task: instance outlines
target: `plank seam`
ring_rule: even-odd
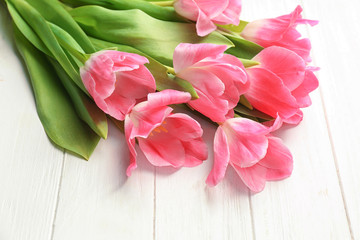
[[[52,221],[51,230],[50,240],[53,240],[55,231],[55,224],[57,216],[57,212],[59,204],[61,188],[62,184],[64,168],[66,157],[66,153],[64,149],[63,153],[62,166],[61,164],[60,177],[58,187],[57,197],[56,199],[54,213]]]
[[[350,234],[352,240],[354,240],[354,236],[351,222],[347,205],[347,202],[345,196],[344,188],[339,168],[338,160],[334,145],[334,143],[331,131],[329,127],[329,120],[328,120],[326,108],[324,103],[323,94],[321,89],[319,86],[320,95],[326,123],[327,126],[327,130],[331,147],[331,149],[333,157],[336,170],[336,172],[341,193],[342,199],[347,220]]]
[[[256,240],[255,223],[255,220],[254,215],[252,203],[251,198],[252,200],[251,192],[252,191],[248,190],[248,194],[249,206],[250,210],[251,224],[253,235],[253,240]]]
[[[338,159],[335,148],[332,133],[330,129],[329,119],[327,113],[326,106],[323,93],[322,90],[321,84],[319,84],[319,90],[321,103],[323,111],[327,129],[327,131],[331,147],[332,154],[336,171],[339,186],[343,203],[345,213],[351,238],[353,240],[355,239],[350,218],[346,200],[344,188],[341,176],[339,169]],[[306,26],[306,30],[307,34],[311,39],[311,34],[309,28],[309,26]],[[316,58],[313,53],[311,56],[313,60],[314,65],[318,65],[316,63]],[[304,7],[304,3],[303,0],[300,0],[301,3]],[[304,16],[306,16],[305,10],[304,12]]]
[[[153,200],[153,240],[156,240],[156,173],[157,175],[156,167],[154,167],[154,190],[153,197],[154,195]]]

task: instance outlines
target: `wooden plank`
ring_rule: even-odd
[[[292,176],[285,181],[268,183],[263,193],[251,196],[251,201],[253,212],[256,239],[350,239],[350,235],[338,180],[333,156],[320,95],[318,90],[312,94],[313,105],[304,111],[305,119],[298,127],[280,131],[278,135],[282,137],[294,155],[294,171]],[[251,5],[251,9],[244,8],[244,13],[249,14],[248,20],[259,18],[273,17],[291,12],[296,6],[299,1],[277,1],[275,5],[273,1],[256,0],[246,4]],[[318,6],[308,5],[306,9],[314,10],[308,17],[318,18],[317,10],[322,8],[324,12],[328,11],[321,7],[318,0]],[[323,52],[319,45],[315,45],[315,58]],[[321,73],[328,71],[323,69],[319,75],[321,84],[327,80]],[[321,33],[319,28],[313,28],[310,33],[317,32]],[[319,64],[321,68],[325,64]]]
[[[92,240],[105,239],[109,240],[128,239],[151,239],[153,235],[154,171],[153,167],[145,161],[141,155],[138,163],[139,167],[135,170],[130,178],[126,178],[125,171],[128,165],[129,156],[127,146],[123,134],[118,131],[114,126],[110,125],[108,140],[102,140],[99,144],[89,162],[67,154],[66,157],[63,176],[61,186],[59,204],[55,223],[54,240],[73,239],[83,239]]]
[[[341,182],[344,194],[344,199],[354,239],[360,239],[360,177],[359,173],[360,165],[360,152],[357,150],[360,144],[360,126],[357,121],[360,117],[358,98],[360,86],[359,78],[360,74],[359,62],[360,48],[359,44],[360,38],[360,29],[358,26],[360,19],[359,13],[360,9],[360,2],[356,0],[352,0],[339,3],[338,1],[332,0],[326,2],[326,7],[324,7],[324,2],[319,0],[314,1],[304,0],[305,8],[306,6],[305,14],[309,16],[315,16],[319,18],[320,23],[316,30],[310,32],[314,49],[315,62],[323,69],[318,73],[322,80],[321,85],[321,90],[327,115],[327,122]]]
[[[7,239],[20,240],[24,239],[33,240],[42,240],[49,239],[52,229],[52,224],[55,208],[64,152],[55,148],[46,136],[36,112],[35,104],[29,80],[20,61],[21,57],[17,55],[12,39],[11,22],[4,9],[0,7],[0,130],[1,134],[0,143],[0,239]]]
[[[214,134],[216,130],[214,126],[202,120],[197,119],[202,125],[204,129],[204,139],[206,140],[210,150],[209,159],[201,165],[190,169],[184,168],[177,171],[169,168],[157,168],[156,173],[156,192],[155,239],[163,240],[174,239],[253,239],[248,190],[241,182],[239,178],[233,170],[229,169],[225,178],[216,188],[208,188],[205,183],[206,178],[212,167],[212,143]]]

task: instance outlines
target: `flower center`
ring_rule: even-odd
[[[155,136],[153,135],[159,133],[163,132],[168,133],[168,130],[163,126],[166,125],[166,121],[164,121],[161,125],[155,128],[150,134],[150,136]]]

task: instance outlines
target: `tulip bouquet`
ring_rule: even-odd
[[[129,177],[136,166],[137,151],[141,150],[149,162],[155,166],[192,167],[199,165],[208,158],[208,149],[202,138],[203,132],[201,125],[183,111],[177,111],[181,107],[197,113],[218,126],[214,139],[214,150],[213,168],[205,182],[212,187],[222,180],[229,165],[233,167],[243,182],[254,192],[263,191],[266,181],[284,179],[292,173],[293,159],[291,153],[281,140],[271,134],[285,124],[299,125],[303,117],[301,109],[311,105],[309,93],[318,87],[318,81],[314,73],[318,68],[308,65],[311,61],[309,39],[303,38],[295,27],[300,24],[316,25],[317,21],[303,19],[301,15],[303,9],[299,6],[290,14],[271,19],[265,19],[248,22],[240,20],[241,0],[212,1],[208,0],[60,0],[5,0],[7,8],[13,20],[15,41],[28,70],[34,93],[39,117],[47,134],[54,144],[88,160],[101,137],[106,139],[109,118],[124,132],[130,154],[130,163],[126,173]]]

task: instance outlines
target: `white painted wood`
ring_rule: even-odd
[[[360,154],[359,150],[360,142],[360,126],[357,121],[360,117],[360,109],[358,100],[360,85],[360,70],[359,66],[360,46],[360,30],[359,26],[360,18],[360,2],[357,0],[353,0],[341,2],[330,0],[325,2],[318,0],[304,0],[306,16],[317,16],[320,21],[319,27],[314,31],[310,32],[314,49],[314,58],[316,62],[322,69],[319,73],[320,78],[322,79],[321,88],[326,110],[329,130],[338,167],[341,184],[343,188],[346,206],[351,224],[354,239],[360,239],[360,176],[359,172],[360,166]]]
[[[71,155],[66,154],[66,158],[60,192],[59,203],[56,216],[54,236],[53,240],[74,239],[80,239],[95,240],[104,239],[108,240],[129,239],[152,239],[153,235],[154,178],[154,170],[152,166],[144,160],[144,156],[140,154],[138,164],[139,165],[130,178],[126,178],[125,171],[128,165],[129,156],[127,146],[123,134],[111,124],[109,138],[101,141],[89,161],[87,162]]]
[[[1,134],[0,141],[0,239],[8,240],[47,240],[51,236],[53,215],[55,208],[63,158],[63,151],[53,147],[43,130],[42,126],[36,112],[34,100],[30,85],[20,60],[20,57],[16,55],[11,36],[10,20],[2,7],[0,7],[0,130]]]
[[[251,197],[256,239],[350,239],[350,234],[343,203],[333,155],[327,129],[326,122],[319,91],[312,93],[313,105],[304,111],[305,119],[298,127],[280,131],[278,135],[283,138],[285,143],[292,151],[294,158],[294,171],[292,176],[285,181],[268,183],[264,191]],[[244,3],[244,15],[247,14],[249,20],[267,17],[273,17],[289,13],[295,8],[299,1],[275,1],[268,1],[258,0]],[[321,8],[317,6],[309,17],[318,18],[315,10]],[[321,84],[328,79],[319,74]],[[320,31],[317,27],[310,32]],[[323,69],[321,73],[328,70]],[[311,8],[311,3],[307,7]]]
[[[176,240],[187,239],[253,239],[248,190],[241,182],[239,178],[233,170],[229,169],[225,178],[216,188],[208,188],[205,183],[206,178],[212,167],[212,144],[213,138],[216,128],[203,120],[197,118],[204,128],[204,137],[209,147],[209,159],[199,166],[189,169],[184,168],[177,171],[171,168],[157,168],[156,173],[156,213],[155,217],[156,239],[163,240],[172,239]]]
[[[62,174],[63,152],[54,148],[46,136],[38,119],[30,86],[5,29],[9,22],[4,13],[4,9],[0,9],[0,219],[0,239],[22,240],[63,239],[111,240],[116,239],[266,239],[351,239],[349,221],[352,226],[353,239],[360,239],[360,170],[359,153],[355,150],[360,143],[360,130],[356,121],[360,116],[359,108],[355,97],[360,86],[358,79],[360,72],[358,65],[360,30],[357,25],[360,20],[360,2],[353,0],[342,3],[337,1],[303,0],[307,17],[321,19],[321,25],[309,30],[314,49],[313,54],[316,64],[323,69],[318,73],[322,89],[312,94],[313,106],[305,110],[305,118],[301,126],[278,132],[294,155],[295,163],[293,175],[285,181],[268,183],[263,192],[249,197],[249,193],[233,170],[229,169],[223,182],[214,188],[207,188],[204,181],[212,166],[212,153],[205,163],[195,168],[176,171],[169,168],[157,168],[156,173],[141,153],[138,168],[128,180],[125,175],[128,159],[127,147],[123,135],[111,125],[109,140],[101,141],[89,163],[66,153]],[[282,15],[293,10],[297,4],[297,0],[253,0],[243,2],[242,18],[246,20]],[[205,138],[211,150],[215,127],[205,124]],[[346,208],[348,213],[349,222],[346,216]]]

